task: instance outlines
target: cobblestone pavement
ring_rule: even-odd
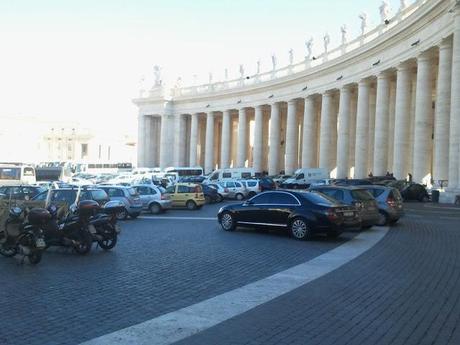
[[[460,234],[460,209],[430,204],[407,204],[407,217],[371,250],[337,270],[307,285],[178,343],[183,344],[379,344],[460,344],[460,266],[459,262]]]
[[[242,231],[231,233],[223,232],[215,221],[204,218],[215,217],[219,205],[211,205],[199,211],[174,210],[167,213],[160,219],[140,219],[123,223],[123,233],[115,250],[106,253],[99,249],[83,257],[67,251],[55,250],[46,253],[41,263],[36,266],[18,264],[20,260],[0,258],[1,281],[0,294],[0,345],[28,345],[76,344],[158,316],[201,301],[258,280],[311,259],[338,246],[355,234],[349,233],[334,241],[322,237],[310,242],[298,242],[281,233],[272,232]],[[200,217],[204,219],[190,221],[189,217]]]

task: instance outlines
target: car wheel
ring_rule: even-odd
[[[387,225],[388,221],[388,217],[383,211],[379,211],[379,215],[378,220],[376,225],[380,226],[384,226]]]
[[[195,202],[191,200],[187,201],[186,205],[187,209],[192,210],[198,209],[197,208],[197,206]]]
[[[238,201],[240,201],[244,199],[244,195],[240,193],[237,193],[239,194],[235,194],[237,195],[235,196]]]
[[[298,240],[304,240],[309,239],[312,237],[313,233],[312,229],[310,227],[303,218],[294,218],[290,224],[290,232],[293,237]]]
[[[118,220],[126,220],[128,217],[128,213],[126,209],[123,209],[123,210],[116,214],[117,221]]]
[[[235,221],[232,215],[228,212],[224,212],[221,217],[221,221],[220,221],[222,229],[226,231],[233,231],[236,227]]]
[[[424,203],[429,201],[429,197],[425,195],[421,198],[421,200],[420,201]]]
[[[222,195],[218,194],[217,201],[219,203],[223,201],[223,199],[224,199]]]
[[[154,214],[158,214],[161,213],[161,206],[157,203],[152,203],[149,208],[150,213]]]
[[[395,219],[392,220],[388,222],[390,223],[388,224],[392,225],[396,224],[399,220],[399,218]]]

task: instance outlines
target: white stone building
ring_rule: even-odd
[[[246,77],[243,67],[240,79],[186,87],[175,87],[170,93],[162,87],[157,69],[156,84],[148,93],[143,92],[134,102],[139,108],[138,126],[138,165],[147,167],[177,165],[202,165],[207,173],[218,167],[254,166],[256,170],[276,174],[283,170],[289,174],[299,167],[316,167],[327,168],[333,176],[363,178],[371,172],[376,176],[392,172],[399,180],[411,173],[415,182],[448,181],[449,188],[444,195],[446,201],[460,191],[460,0],[418,0],[410,4],[401,0],[401,8],[391,15],[383,4],[380,9],[382,23],[373,29],[367,29],[367,17],[362,15],[362,35],[351,40],[346,37],[346,28],[342,29],[342,45],[334,49],[328,48],[330,36],[326,35],[321,54],[312,54],[310,44],[305,60],[278,69],[273,56],[273,70]]]

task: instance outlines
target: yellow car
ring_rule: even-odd
[[[197,184],[189,183],[178,183],[173,186],[168,187],[165,192],[169,194],[172,201],[172,207],[185,207],[190,210],[194,210],[202,207],[205,203],[205,199],[201,185]]]

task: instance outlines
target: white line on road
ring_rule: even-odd
[[[451,210],[460,211],[460,208],[458,207],[446,207],[434,206],[424,205],[424,208],[440,210]]]
[[[388,232],[388,227],[382,227],[362,233],[338,247],[307,262],[293,267],[266,278],[190,306],[155,318],[144,322],[94,339],[84,343],[81,345],[126,345],[130,344],[143,345],[167,345],[198,333],[287,293],[324,275],[338,268],[359,256],[377,244]]]
[[[150,219],[169,220],[200,220],[217,221],[217,217],[177,217],[159,216],[139,216],[138,219]]]

